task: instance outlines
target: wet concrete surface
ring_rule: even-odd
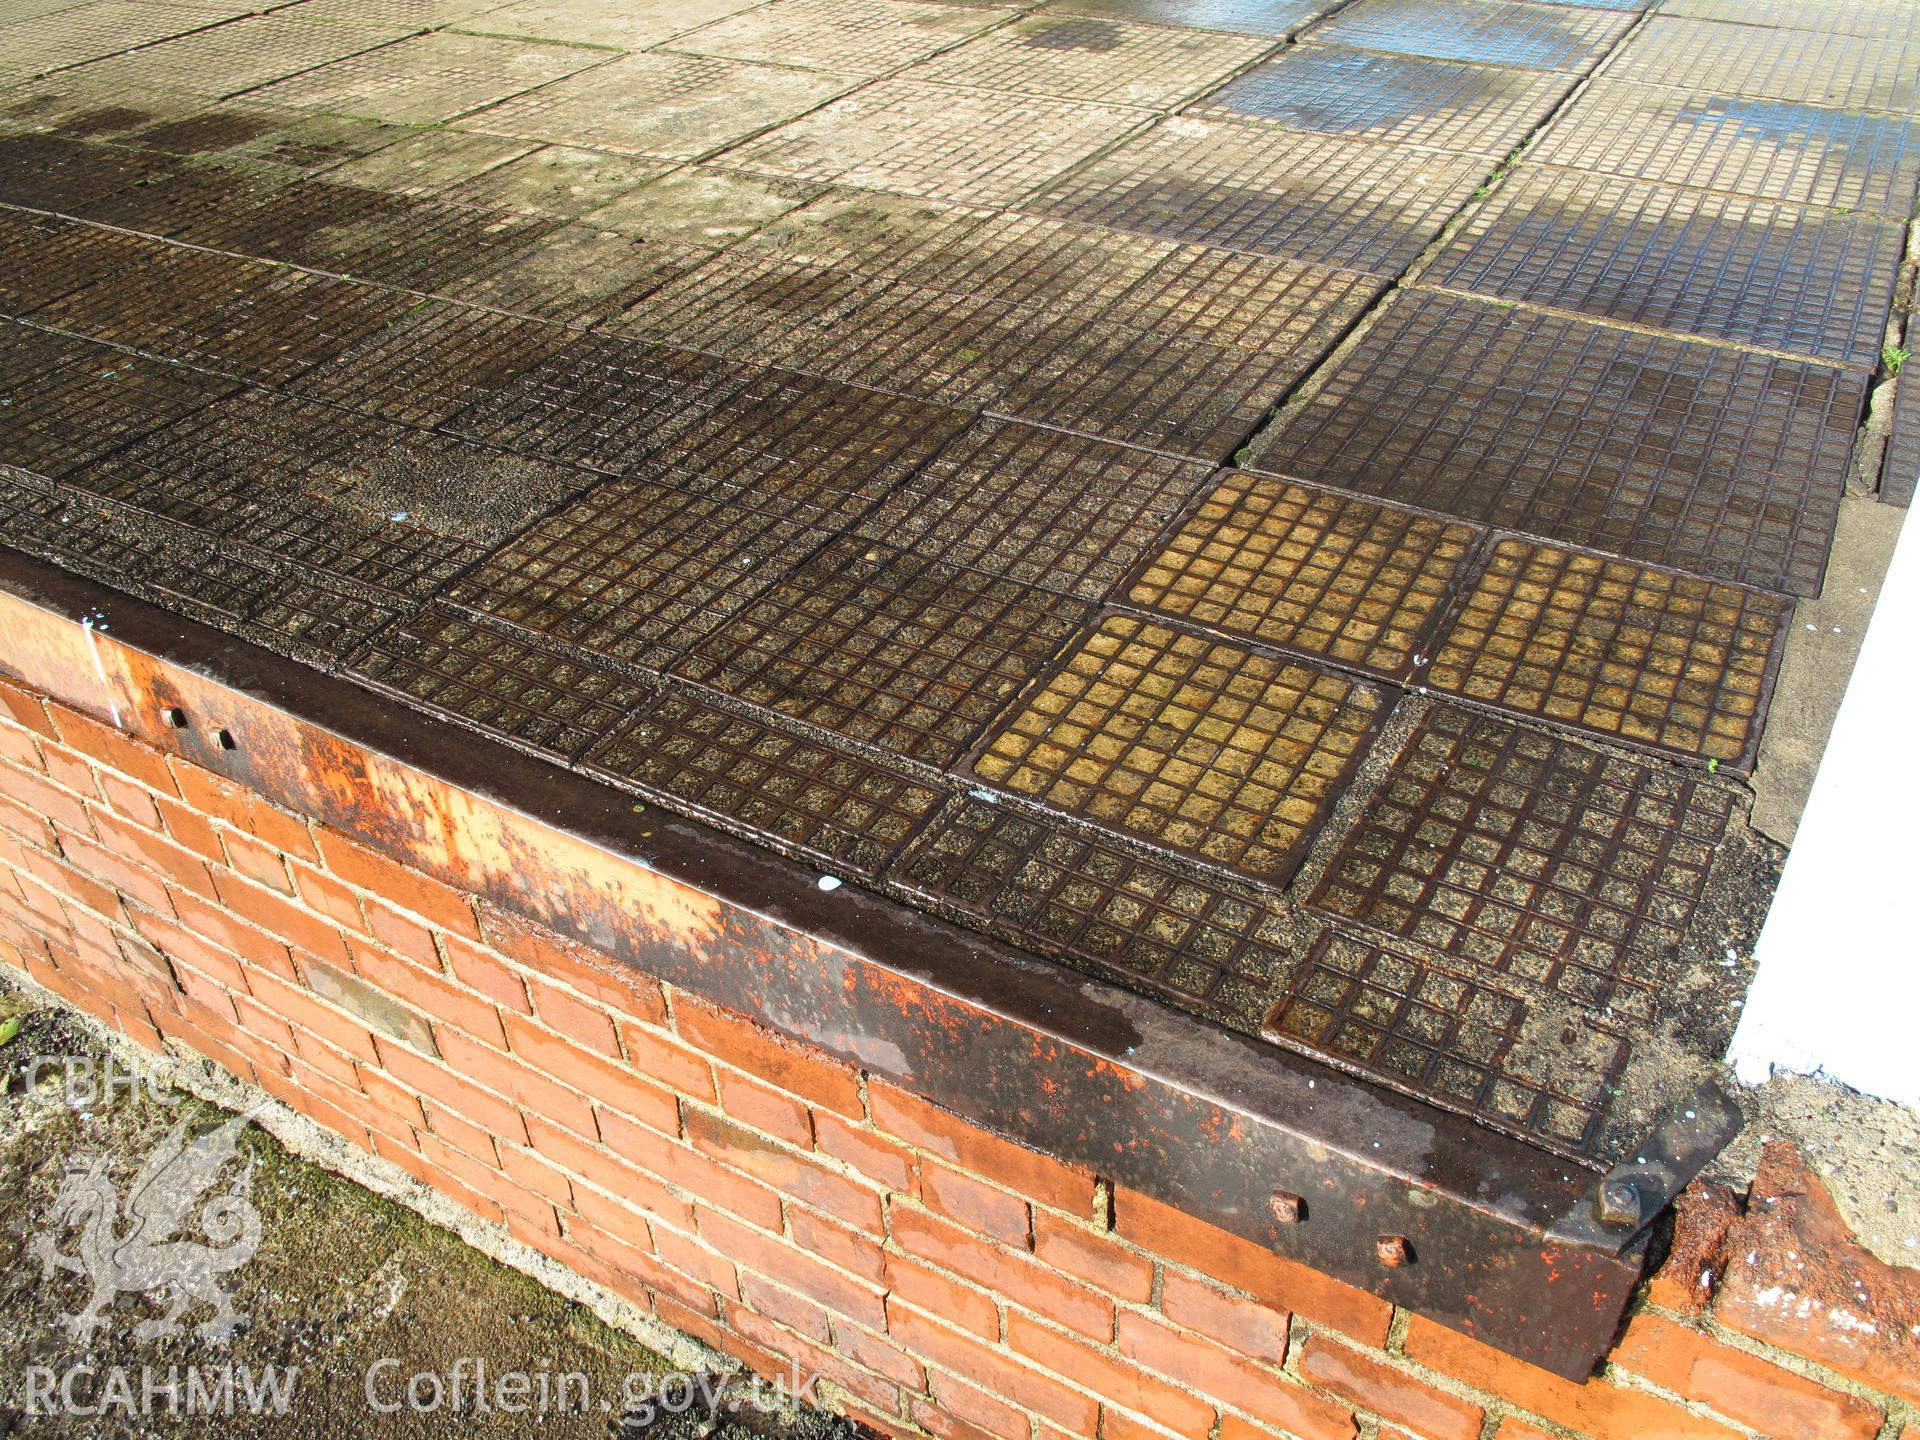
[[[1813,757],[1838,668],[1803,662],[1794,607],[1855,573],[1844,508],[1920,174],[1906,56],[1920,22],[1813,5],[1735,25],[1712,0],[1565,6],[1486,0],[859,6],[832,0],[684,0],[639,11],[592,0],[370,8],[310,0],[117,37],[91,11],[1,4],[0,119],[0,539],[1003,940],[1421,1096],[1565,1155],[1602,1163],[1723,1054],[1778,850]],[[1488,780],[1441,828],[1400,832],[1391,805],[1432,781],[1437,732],[1462,745],[1449,774]]]
[[[73,1263],[89,1226],[137,1227],[134,1179],[153,1158],[181,1156],[198,1138],[220,1134],[234,1117],[181,1091],[144,1084],[105,1085],[112,1056],[74,1016],[15,993],[0,992],[0,1014],[19,1025],[0,1051],[0,1405],[0,1432],[73,1437],[115,1434],[262,1437],[322,1433],[346,1436],[543,1435],[620,1440],[857,1439],[851,1426],[811,1412],[757,1406],[718,1369],[702,1373],[657,1352],[523,1274],[492,1261],[416,1214],[290,1152],[271,1136],[242,1120],[231,1151],[200,1193],[214,1200],[237,1192],[254,1217],[210,1261],[239,1324],[226,1338],[200,1332],[216,1310],[201,1300],[182,1311],[177,1333],[142,1335],[141,1327],[166,1319],[167,1294],[140,1290],[133,1274],[100,1314],[101,1325],[83,1337],[68,1322],[86,1308],[96,1269],[42,1268],[42,1249]],[[95,1166],[116,1188],[116,1210],[87,1216],[70,1201],[74,1175]],[[231,1416],[192,1406],[229,1383],[240,1402]]]

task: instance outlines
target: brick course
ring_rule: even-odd
[[[1682,1208],[1671,1266],[1655,1279],[1604,1372],[1584,1386],[1565,1382],[1093,1174],[998,1137],[892,1084],[776,1034],[270,802],[240,785],[7,681],[0,683],[0,960],[149,1049],[171,1042],[198,1052],[675,1326],[777,1376],[794,1361],[818,1397],[893,1435],[1344,1440],[1721,1440],[1721,1436],[1868,1440],[1914,1419],[1914,1351],[1809,1334],[1801,1317],[1771,1315],[1759,1298],[1770,1255],[1748,1232],[1811,1214],[1827,1249],[1843,1248],[1788,1157],[1770,1157],[1789,1204],[1749,1204],[1703,1189]],[[1911,1280],[1846,1252],[1847,1276],[1904,1298]]]

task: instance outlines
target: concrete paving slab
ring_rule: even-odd
[[[1850,110],[1910,114],[1920,93],[1920,33],[1890,33],[1873,37],[1819,35],[1657,14],[1610,59],[1605,71],[1608,78],[1691,90],[1708,89],[1731,96],[1803,102]]]
[[[1358,0],[1305,33],[1304,38],[1315,43],[1422,56],[1435,59],[1587,73],[1633,23],[1633,14],[1606,10],[1527,5],[1511,0]]]
[[[761,5],[717,21],[670,41],[665,48],[680,52],[861,75],[884,76],[921,61],[1011,19],[1017,13],[1014,9],[894,0],[787,0],[779,5]]]

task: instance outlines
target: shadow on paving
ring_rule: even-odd
[[[343,1436],[529,1435],[640,1440],[856,1439],[862,1432],[825,1415],[780,1416],[715,1376],[678,1375],[671,1362],[522,1274],[499,1265],[416,1214],[292,1154],[263,1130],[180,1092],[101,1084],[106,1051],[69,1013],[2,992],[0,999],[0,1259],[0,1435],[97,1436],[101,1434],[263,1436],[315,1433]],[[199,1299],[184,1307],[176,1334],[150,1335],[167,1317],[165,1289],[139,1290],[159,1273],[224,1290],[241,1324],[224,1344],[201,1332],[217,1310]],[[97,1280],[112,1292],[89,1339],[73,1333],[72,1318],[87,1308]],[[499,1386],[514,1374],[527,1376],[524,1401]],[[490,1410],[473,1404],[480,1365]],[[461,1405],[449,1374],[464,1359]],[[437,1376],[417,1382],[418,1409],[406,1400],[412,1376]]]

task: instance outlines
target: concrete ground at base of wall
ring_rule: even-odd
[[[1850,676],[1856,662],[1907,510],[1851,493],[1842,502],[1837,532],[1821,596],[1800,602],[1796,609],[1753,780],[1752,827],[1784,845],[1793,841]]]
[[[259,1244],[246,1261],[216,1278],[245,1322],[224,1344],[197,1331],[215,1312],[197,1301],[180,1314],[179,1334],[141,1336],[140,1327],[165,1317],[160,1291],[122,1290],[103,1308],[100,1328],[84,1339],[68,1322],[88,1305],[91,1281],[127,1250],[144,1207],[132,1197],[144,1162],[175,1149],[174,1128],[185,1120],[184,1140],[220,1130],[228,1112],[161,1078],[191,1079],[191,1065],[172,1066],[107,1037],[90,1021],[24,993],[0,994],[0,1016],[19,1018],[0,1059],[0,1413],[0,1434],[76,1436],[125,1431],[157,1436],[205,1434],[207,1415],[185,1413],[194,1379],[217,1395],[230,1376],[237,1396],[270,1367],[291,1378],[284,1413],[221,1415],[225,1440],[307,1431],[344,1436],[530,1435],[641,1440],[855,1439],[850,1426],[815,1412],[758,1408],[730,1362],[655,1326],[644,1343],[582,1303],[483,1253],[420,1214],[307,1157],[332,1159],[340,1144],[296,1116],[287,1143],[249,1123],[230,1158],[195,1191],[177,1238],[201,1240],[196,1219],[247,1176],[243,1195],[259,1218]],[[118,1247],[88,1253],[90,1232],[72,1188],[97,1158],[114,1184]],[[101,1087],[102,1073],[146,1076],[154,1085]],[[614,1302],[598,1307],[640,1329],[652,1322]],[[255,1100],[230,1081],[227,1103]],[[142,1283],[125,1269],[107,1278]],[[720,1416],[704,1402],[719,1395]]]
[[[1821,1177],[1858,1241],[1884,1263],[1906,1267],[1920,1266],[1920,1116],[1904,1106],[1864,1095],[1825,1079],[1780,1073],[1758,1089],[1742,1091],[1747,1127],[1708,1172],[1708,1177],[1744,1191],[1758,1164],[1763,1143],[1784,1139],[1796,1144],[1810,1167]]]

